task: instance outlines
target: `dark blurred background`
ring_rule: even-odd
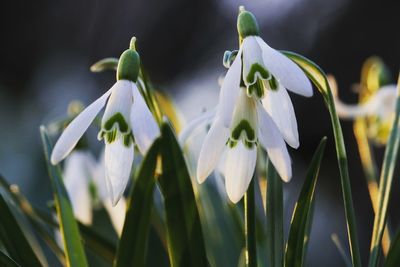
[[[172,96],[187,121],[204,109],[216,105],[219,90],[217,80],[225,71],[222,65],[222,55],[226,49],[237,49],[236,17],[239,4],[243,4],[258,17],[263,39],[274,48],[294,51],[302,54],[316,62],[327,72],[335,75],[339,85],[340,94],[344,101],[354,103],[358,97],[349,88],[359,81],[362,64],[367,57],[374,55],[381,57],[392,72],[392,81],[396,81],[400,58],[399,14],[400,1],[336,0],[258,0],[250,1],[224,0],[108,1],[104,0],[66,1],[2,1],[0,12],[0,141],[0,172],[10,181],[17,183],[30,198],[43,206],[51,198],[50,187],[45,169],[39,135],[39,125],[63,116],[70,101],[78,98],[87,105],[114,83],[114,73],[92,74],[89,70],[89,65],[102,58],[112,56],[116,57],[127,48],[130,39],[134,34],[138,39],[137,45],[144,65],[156,86]],[[285,186],[286,208],[285,216],[288,223],[305,174],[305,169],[320,139],[325,135],[330,137],[317,188],[315,217],[306,266],[344,266],[330,238],[332,232],[338,233],[343,243],[347,244],[346,228],[336,158],[328,113],[319,94],[315,93],[314,98],[308,99],[291,94],[297,114],[301,143],[299,150],[291,150],[295,176],[291,183]],[[350,173],[361,247],[364,264],[368,253],[373,219],[373,213],[352,130],[352,122],[344,121],[343,126],[349,159]],[[399,225],[399,213],[397,204],[400,199],[399,180],[395,179],[390,215],[393,227]],[[379,165],[384,151],[379,147],[376,151]]]

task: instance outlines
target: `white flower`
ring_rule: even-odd
[[[99,139],[104,139],[105,143],[105,165],[106,181],[108,192],[114,207],[122,195],[129,179],[134,156],[134,142],[138,147],[139,151],[144,155],[154,140],[160,133],[158,126],[144,99],[140,93],[136,84],[139,68],[139,57],[136,51],[131,48],[123,53],[120,58],[117,73],[117,81],[114,86],[80,113],[66,128],[58,140],[52,152],[51,159],[52,164],[56,164],[66,157],[73,149],[81,137],[90,125],[102,108],[107,104],[102,121],[102,128],[99,134]]]
[[[255,169],[258,143],[265,148],[271,161],[284,181],[289,181],[292,175],[290,158],[284,141],[294,148],[299,146],[297,123],[292,103],[286,89],[304,96],[312,96],[312,88],[311,84],[301,69],[292,61],[284,55],[268,46],[258,35],[258,27],[254,17],[250,12],[241,11],[238,18],[238,30],[242,40],[242,44],[224,79],[221,89],[218,106],[215,111],[208,112],[189,124],[179,137],[182,144],[195,130],[204,125],[211,122],[211,127],[204,141],[198,161],[197,176],[199,183],[203,182],[217,166],[221,157],[225,158],[224,167],[225,182],[228,195],[233,203],[239,201],[247,189]]]
[[[96,162],[96,161],[90,152],[82,150],[75,150],[66,158],[64,169],[63,171],[64,183],[72,205],[74,216],[82,223],[88,225],[92,225],[93,208],[95,208],[98,200],[100,200],[107,211],[114,227],[119,236],[122,232],[123,224],[125,219],[126,207],[126,201],[122,197],[115,207],[111,206],[110,198],[108,195],[105,182],[104,161],[104,152],[100,157],[100,162]]]

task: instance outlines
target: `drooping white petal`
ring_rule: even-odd
[[[147,151],[156,138],[160,135],[159,127],[153,115],[149,109],[144,99],[140,93],[136,85],[134,83],[132,88],[133,92],[134,102],[131,109],[131,117],[130,115],[131,122],[131,126],[135,141],[141,153],[145,155]]]
[[[129,180],[132,165],[134,156],[134,147],[132,141],[128,148],[123,144],[123,138],[121,137],[108,144],[106,142],[105,151],[105,159],[106,181],[107,187],[113,206],[117,204],[121,197],[124,191]]]
[[[243,196],[247,189],[254,173],[255,169],[257,154],[257,149],[256,144],[250,149],[244,145],[242,141],[240,141],[232,148],[227,148],[227,151],[224,175],[225,173],[225,182],[227,193],[229,198],[233,203],[237,203]]]
[[[284,138],[289,145],[294,148],[298,148],[299,144],[299,138],[298,133],[297,122],[295,114],[291,100],[285,88],[279,85],[278,90],[266,90],[262,103],[265,109],[272,118],[275,123],[282,134]]]
[[[258,64],[262,67],[264,68],[262,53],[262,51],[255,36],[249,36],[244,39],[242,44],[243,50],[243,80],[246,86],[253,84],[257,81],[257,78],[262,78],[260,73],[255,73],[254,78],[255,79],[249,80],[248,77],[251,69],[254,64]]]
[[[278,129],[276,125],[268,114],[260,104],[258,107],[259,129],[259,133],[258,137],[261,144],[266,150],[269,158],[276,169],[282,180],[286,182],[290,181],[292,175],[291,162],[289,154],[284,140],[281,133]]]
[[[284,87],[293,92],[304,96],[309,97],[313,95],[312,87],[310,82],[304,73],[298,65],[278,51],[272,48],[267,44],[259,37],[256,37],[259,44],[262,50],[264,64],[267,69]]]
[[[92,163],[92,159],[89,153],[78,151],[74,151],[66,160],[63,174],[65,187],[70,199],[74,214],[77,219],[84,224],[89,225],[92,223],[92,212],[91,199],[89,189],[90,170],[90,166]]]
[[[383,119],[389,118],[395,110],[395,106],[397,91],[396,85],[387,85],[378,90],[367,102],[361,104],[357,104],[353,105],[343,103],[336,94],[334,97],[336,110],[339,117],[347,119],[368,116],[375,115]]]
[[[194,135],[197,130],[203,127],[207,124],[214,118],[216,113],[216,109],[215,109],[205,112],[196,118],[194,119],[188,124],[184,128],[179,135],[179,143],[183,146],[186,142],[188,138]]]
[[[97,115],[104,106],[109,96],[113,92],[114,87],[113,87],[91,104],[78,115],[65,129],[55,145],[51,155],[51,162],[55,165],[63,159],[70,153],[84,133],[88,128]]]
[[[224,127],[218,116],[212,124],[210,129],[203,143],[200,153],[197,166],[197,179],[199,183],[205,182],[204,181],[216,167],[220,159],[222,153],[225,147],[225,145],[229,137],[230,132],[228,128]]]
[[[229,127],[231,122],[233,110],[240,90],[241,68],[241,61],[242,49],[240,48],[236,57],[230,68],[228,70],[223,82],[220,93],[217,113],[221,120],[221,121],[225,127]]]
[[[118,113],[122,115],[128,129],[119,129],[120,131],[125,133],[130,131],[130,119],[131,109],[133,101],[133,97],[132,88],[134,84],[133,82],[126,80],[118,80],[113,87],[114,88],[112,93],[107,104],[102,121],[102,126],[103,128],[107,121]],[[121,125],[118,126],[121,127]]]
[[[116,206],[112,206],[110,201],[111,200],[107,199],[103,202],[103,204],[106,210],[110,217],[113,226],[118,236],[121,236],[125,219],[126,209],[126,202],[125,198],[121,198],[117,204]]]

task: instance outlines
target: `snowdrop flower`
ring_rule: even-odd
[[[367,118],[367,128],[369,137],[378,143],[385,144],[388,137],[394,120],[397,93],[397,86],[394,84],[386,85],[380,88],[375,92],[363,103],[353,105],[344,103],[339,99],[336,82],[331,76],[329,82],[333,91],[335,105],[338,116],[344,119],[348,119]]]
[[[99,163],[97,162],[89,151],[75,149],[66,159],[63,172],[64,183],[72,205],[74,215],[81,223],[88,225],[92,225],[93,208],[97,208],[99,203],[97,202],[101,202],[108,213],[115,230],[120,235],[122,231],[126,210],[126,200],[122,197],[116,206],[112,207],[109,195],[108,195],[106,187],[104,165],[105,167],[104,153],[101,154]]]
[[[305,96],[312,96],[312,89],[311,84],[300,68],[288,58],[265,43],[259,36],[259,29],[255,18],[253,14],[241,8],[238,18],[238,30],[241,41],[240,49],[236,54],[232,53],[227,55],[232,58],[232,64],[226,64],[229,68],[222,85],[216,110],[205,113],[187,126],[180,136],[181,144],[196,130],[207,123],[211,123],[211,127],[205,139],[200,152],[197,168],[197,179],[199,183],[203,182],[217,166],[223,157],[223,173],[225,177],[225,185],[228,196],[232,202],[236,203],[240,200],[246,191],[254,173],[257,155],[257,148],[259,144],[266,150],[270,159],[282,179],[287,182],[291,179],[292,174],[290,157],[287,150],[286,143],[295,148],[299,146],[297,123],[292,103],[286,89]]]
[[[122,195],[129,179],[134,156],[134,142],[142,154],[144,155],[156,137],[160,134],[158,126],[144,99],[140,93],[136,84],[140,67],[139,56],[135,49],[135,38],[132,38],[130,49],[123,52],[119,60],[117,71],[117,82],[109,90],[80,113],[68,126],[64,131],[58,140],[52,152],[51,159],[52,164],[56,164],[62,160],[69,154],[100,111],[106,105],[105,111],[102,120],[102,124],[100,132],[98,136],[100,140],[104,138],[105,146],[105,178],[108,191],[113,206],[115,206]]]

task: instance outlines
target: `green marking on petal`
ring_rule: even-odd
[[[267,82],[269,82],[269,85],[270,89],[274,91],[278,89],[278,82],[275,77],[271,75],[271,79]]]
[[[253,84],[255,83],[257,78],[259,78],[255,75],[258,73],[261,77],[263,79],[270,79],[271,77],[270,73],[260,64],[258,63],[254,63],[253,65],[252,63],[250,70],[247,75],[246,78],[246,82],[249,84]]]
[[[119,130],[122,132],[127,132],[129,129],[129,127],[123,115],[119,112],[117,112],[104,123],[103,128],[107,131],[113,130],[112,129],[115,123],[118,124]]]
[[[130,146],[133,142],[133,136],[131,132],[130,133],[123,135],[122,139],[123,137],[123,140],[124,146],[129,147],[130,147]]]
[[[264,94],[264,86],[262,80],[258,79],[257,79],[256,83],[252,84],[247,87],[247,94],[249,97],[253,96],[253,95],[259,99],[263,98]]]
[[[233,148],[237,145],[238,141],[232,140],[233,139],[229,139],[228,138],[227,145],[229,148]]]
[[[241,135],[242,131],[244,131],[247,137],[247,140],[252,141],[256,140],[255,139],[255,132],[253,128],[247,120],[241,120],[237,125],[232,131],[231,134],[231,138],[234,140],[239,140]]]
[[[259,27],[256,19],[254,15],[250,12],[244,10],[240,10],[237,21],[237,29],[239,34],[242,39],[246,38],[248,36],[258,36],[259,34]]]

